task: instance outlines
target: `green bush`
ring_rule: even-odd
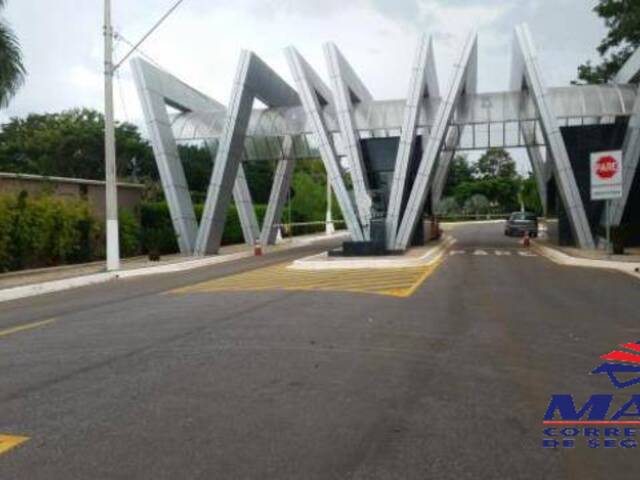
[[[4,195],[0,200],[0,270],[4,271],[58,265],[67,263],[87,261],[93,259],[93,247],[95,243],[97,228],[87,203],[79,200],[65,199],[46,195],[30,197],[25,191],[18,195]]]
[[[160,254],[166,254],[178,252],[178,246],[173,229],[168,207],[165,202],[148,202],[141,205],[140,211],[142,235],[142,245],[144,253],[154,252]]]
[[[167,202],[154,202],[152,203],[144,203],[141,207],[141,221],[143,249],[145,253],[171,254],[179,251]],[[223,245],[243,243],[244,239],[237,211],[234,205],[231,205],[227,215],[222,241]],[[266,205],[256,205],[255,210],[258,221],[261,226],[266,212]],[[198,222],[202,218],[203,204],[196,204],[194,208]]]
[[[133,213],[126,209],[119,209],[119,233],[120,255],[123,257],[131,257],[140,254],[141,250],[141,224]]]
[[[0,271],[8,271],[11,259],[9,248],[11,244],[11,231],[14,220],[13,217],[13,205],[9,196],[1,196],[0,199]]]

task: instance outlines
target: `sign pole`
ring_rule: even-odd
[[[611,223],[610,210],[611,210],[610,206],[611,200],[607,199],[605,202],[606,214],[606,231],[607,251],[610,256],[612,252],[611,237]]]
[[[623,184],[622,157],[622,150],[615,151],[595,152],[591,153],[590,163],[591,175],[591,201],[598,201],[604,200],[605,204],[604,219],[600,219],[604,221],[606,230],[606,249],[608,257],[613,254],[613,247],[611,239],[611,200],[622,197]]]

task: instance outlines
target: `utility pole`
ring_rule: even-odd
[[[107,258],[106,267],[107,271],[120,270],[120,260],[117,188],[116,159],[116,148],[113,91],[113,84],[114,74],[123,64],[159,27],[185,0],[177,0],[173,5],[131,49],[118,63],[114,63],[113,56],[113,45],[114,35],[112,21],[111,0],[104,0],[104,64],[105,90],[104,94],[105,110],[104,114],[105,120],[105,174],[106,214],[106,254]]]
[[[113,61],[113,30],[111,16],[111,0],[104,0],[104,15],[105,91],[105,167],[106,219],[106,267],[107,271],[119,270],[120,266],[119,232],[116,163],[116,150],[114,116],[113,87],[114,68]]]

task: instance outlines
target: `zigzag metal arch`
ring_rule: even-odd
[[[168,104],[182,111],[190,111],[209,109],[216,111],[225,109],[222,105],[208,98],[141,59],[134,59],[131,63],[135,81],[139,94],[163,188],[170,212],[180,251],[184,254],[191,254],[194,249],[198,226],[192,202],[166,107]]]
[[[276,224],[280,221],[290,188],[293,176],[295,164],[295,159],[293,156],[293,141],[291,136],[285,137],[282,149],[282,157],[278,161],[274,177],[273,184],[260,238],[261,245],[272,245],[276,243],[278,230]]]
[[[454,72],[451,84],[446,97],[442,99],[437,111],[433,127],[429,135],[412,190],[396,237],[395,248],[399,250],[405,250],[408,246],[414,230],[420,218],[434,174],[435,167],[443,145],[447,131],[452,119],[455,108],[467,85],[475,85],[477,73],[477,34],[473,31],[467,38],[458,63],[454,67]]]
[[[364,240],[365,236],[363,229],[344,181],[335,148],[325,122],[323,108],[330,105],[332,93],[312,68],[297,51],[294,47],[288,47],[286,53],[291,72],[298,89],[305,112],[312,125],[312,130],[317,138],[319,151],[327,173],[329,181],[334,192],[344,217],[349,232],[354,240]]]
[[[183,112],[225,112],[225,107],[221,104],[181,82],[176,78],[141,59],[131,60],[135,82],[137,86],[148,128],[165,195],[171,214],[181,253],[188,255],[194,252],[198,228],[194,210],[178,152],[177,145],[166,108],[167,104]],[[291,174],[277,175],[271,194],[271,197],[261,235],[243,168],[240,163],[234,183],[233,194],[241,225],[245,242],[253,245],[259,236],[265,244],[274,244],[277,232],[274,228],[275,223],[281,218],[282,209],[290,183]],[[291,140],[286,136],[281,163],[294,164],[290,153]],[[212,154],[216,151],[209,138],[206,142]],[[284,172],[291,172],[293,168],[289,167]]]
[[[631,182],[640,153],[640,94],[635,85],[573,86],[547,90],[540,78],[541,72],[527,31],[520,27],[516,34],[515,62],[512,69],[515,91],[476,94],[474,84],[477,62],[475,37],[468,40],[445,99],[439,98],[430,42],[423,38],[418,49],[407,100],[375,101],[335,47],[327,46],[325,50],[335,89],[332,93],[304,59],[292,47],[286,52],[301,98],[262,63],[268,82],[260,75],[250,76],[248,64],[262,62],[249,58],[240,69],[229,112],[224,107],[162,72],[155,72],[138,84],[151,138],[181,251],[188,254],[195,249],[196,241],[205,246],[198,253],[211,253],[217,250],[224,220],[219,210],[228,206],[228,185],[233,184],[246,242],[253,243],[259,234],[263,243],[270,243],[277,233],[273,226],[281,215],[293,168],[293,159],[321,156],[353,240],[367,238],[367,213],[360,195],[354,202],[345,186],[339,156],[343,153],[351,165],[351,175],[361,191],[366,189],[366,173],[359,148],[359,138],[401,135],[393,181],[387,225],[395,221],[395,228],[387,228],[389,248],[405,248],[429,193],[434,200],[439,198],[455,149],[484,148],[482,141],[476,143],[475,126],[501,123],[504,131],[507,125],[519,125],[516,142],[503,136],[503,146],[527,146],[541,194],[549,175],[555,174],[578,244],[589,247],[593,241],[573,176],[558,126],[576,120],[591,124],[616,118],[632,117],[625,142],[625,178]],[[197,138],[221,143],[207,203],[208,214],[199,233],[175,143],[175,137],[185,140]],[[251,158],[279,160],[265,225],[260,235],[240,162]],[[423,155],[418,176],[410,193],[406,187],[407,168],[418,134],[423,134]],[[266,98],[275,83],[276,98],[267,110],[250,110],[253,97]],[[626,65],[618,81],[627,83],[639,75]],[[184,112],[171,121],[166,111],[167,104]],[[546,145],[548,160],[544,161],[537,147]],[[318,150],[305,139],[311,136],[318,137]],[[409,192],[409,198],[403,219],[398,216]],[[269,148],[258,149],[258,140],[269,140]],[[336,134],[341,134],[343,142],[333,142]],[[136,71],[136,77],[145,77],[144,72]],[[471,147],[466,140],[470,132],[472,138]],[[493,109],[485,109],[485,103],[493,104]],[[244,159],[239,151],[246,145]],[[203,128],[190,128],[199,122]],[[338,151],[344,142],[345,152]]]
[[[259,227],[245,173],[242,164],[240,164],[233,188],[233,195],[243,234],[243,237],[248,245],[254,245],[259,235]],[[209,139],[205,141],[213,159],[216,155],[216,149],[214,143]]]
[[[355,126],[354,117],[354,105],[363,102],[373,102],[373,97],[353,70],[334,43],[326,43],[325,48],[325,53],[328,69],[334,88],[334,102],[344,146],[350,166],[350,170],[356,201],[356,205],[365,238],[369,236],[368,226],[370,222],[371,204],[368,181],[360,144],[360,139]]]
[[[459,146],[465,127],[464,125],[449,125],[446,139],[444,143],[444,147],[440,154],[435,176],[431,186],[432,206],[435,208],[440,201],[450,169],[452,161]],[[458,117],[465,118],[469,116],[470,107],[469,96],[477,94],[477,71],[478,67],[477,46],[472,51],[472,56],[469,60],[465,74],[464,87],[458,100],[457,108],[454,109],[454,120]]]
[[[526,90],[533,96],[534,104],[537,110],[543,133],[553,161],[555,176],[558,186],[558,190],[563,201],[576,242],[581,248],[594,248],[593,238],[570,162],[566,147],[559,128],[557,118],[546,98],[547,91],[542,79],[541,70],[538,64],[537,55],[528,27],[520,24],[515,31],[515,43],[511,82],[514,90]]]
[[[455,156],[457,147],[458,147],[461,136],[461,130],[465,127],[450,126],[446,141],[444,150],[441,153],[441,160],[438,166],[431,191],[431,201],[434,209],[437,207],[441,200],[449,173],[452,161]]]
[[[409,165],[414,148],[420,111],[424,104],[423,99],[427,97],[439,98],[440,95],[432,41],[425,36],[420,39],[416,53],[410,79],[409,90],[405,107],[401,133],[392,183],[386,222],[387,247],[391,249],[395,248],[396,235],[400,218],[402,206],[405,195]]]
[[[525,139],[527,154],[531,163],[540,199],[544,214],[546,217],[547,209],[547,180],[545,174],[545,165],[539,147],[534,146],[535,144],[535,133],[533,125],[526,123],[522,123],[521,128],[522,134]]]
[[[612,200],[610,218],[613,225],[620,225],[628,202],[629,194],[635,178],[640,158],[640,86],[638,86],[638,92],[628,124],[623,145],[623,195],[621,199]],[[627,83],[636,79],[640,73],[640,49],[638,49],[628,60],[616,76],[614,81],[617,83]],[[602,224],[606,224],[606,212],[603,212]]]
[[[205,205],[201,224],[196,241],[195,254],[200,255],[218,253],[231,196],[230,185],[238,174],[248,125],[254,100],[258,99],[270,107],[288,107],[299,105],[300,101],[297,93],[256,55],[248,51],[242,51],[231,97],[230,107],[222,136],[219,145]]]

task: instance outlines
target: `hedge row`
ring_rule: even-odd
[[[178,246],[171,220],[170,213],[166,202],[154,202],[141,205],[140,213],[142,234],[141,241],[144,252],[155,251],[161,254],[170,254],[178,251]],[[223,245],[243,243],[244,239],[237,211],[234,205],[231,205],[228,212],[222,240]],[[258,204],[255,208],[257,219],[261,225],[266,212],[266,206]],[[195,204],[194,209],[199,223],[203,209],[203,204]]]
[[[47,195],[29,196],[25,191],[18,195],[0,195],[0,272],[87,262],[103,259],[105,255],[104,247],[105,235],[103,222],[95,218],[88,203],[78,199],[68,199]],[[138,216],[127,210],[119,211],[120,243],[121,256],[128,257],[143,254],[153,250],[163,254],[177,253],[178,248],[168,207],[165,202],[142,204]],[[244,242],[236,207],[230,206],[223,238],[224,245]],[[265,217],[266,207],[258,204],[256,212],[259,222]],[[194,208],[199,221],[204,205],[198,204]]]
[[[105,255],[104,247],[105,241],[104,223],[93,216],[89,203],[78,199],[66,199],[49,195],[30,196],[24,192],[18,195],[0,195],[0,272],[86,262],[103,259]],[[119,211],[121,256],[128,257],[153,252],[161,254],[169,254],[179,252],[168,207],[165,202],[141,204],[138,215],[126,210]],[[229,210],[222,241],[223,245],[242,243],[244,239],[236,207],[232,205]],[[323,225],[295,227],[293,234],[308,233],[325,229]],[[266,212],[266,205],[257,205],[255,209],[258,220],[261,225]],[[306,217],[293,209],[291,217],[293,222],[308,221]],[[195,204],[195,210],[198,222],[202,216],[203,204]]]
[[[70,200],[47,196],[30,197],[24,192],[18,195],[0,195],[0,271],[5,271],[90,261],[96,256],[99,243],[100,229],[91,214],[88,203],[82,201]]]

